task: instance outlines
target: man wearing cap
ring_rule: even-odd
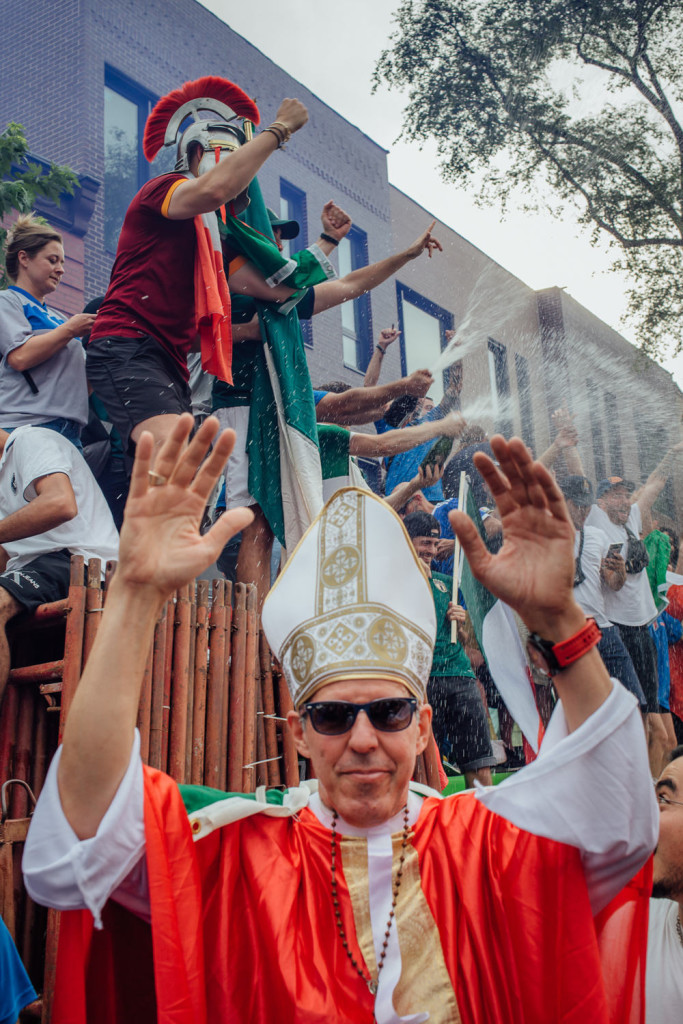
[[[638,700],[642,710],[646,712],[646,703],[642,688],[618,628],[611,623],[605,609],[605,587],[617,592],[624,585],[626,573],[623,557],[611,548],[607,536],[598,528],[585,525],[593,502],[593,485],[585,476],[573,475],[565,478],[561,486],[576,533],[574,548],[575,567],[574,584],[574,598],[587,616],[594,618],[602,633],[598,648],[611,677],[618,679]]]
[[[452,577],[433,571],[431,566],[437,552],[441,533],[439,523],[434,516],[419,510],[405,517],[403,523],[429,581],[435,608],[437,629],[427,694],[433,713],[432,727],[439,751],[450,762],[456,764],[465,776],[467,786],[472,786],[475,778],[483,785],[492,785],[491,767],[497,762],[492,750],[486,712],[476,678],[461,642],[452,643],[450,626],[453,621],[465,623],[466,610],[451,601]]]
[[[667,741],[666,732],[659,713],[657,664],[655,645],[647,626],[658,615],[645,570],[649,559],[642,538],[643,516],[648,516],[671,471],[674,460],[683,447],[681,442],[670,449],[635,495],[635,484],[617,475],[603,480],[598,484],[595,504],[591,508],[585,524],[601,529],[612,545],[619,543],[621,547],[620,555],[625,564],[625,582],[619,590],[605,590],[605,607],[608,618],[617,626],[628,651],[646,699],[649,752],[652,775],[657,777],[661,768],[662,757]]]
[[[219,425],[209,418],[183,451],[192,421],[184,416],[154,464],[167,483],[149,475],[154,439],[144,433],[138,445],[117,570],[93,649],[69,712],[62,749],[54,759],[30,828],[23,865],[30,894],[59,908],[82,908],[62,915],[52,1023],[93,1021],[105,1001],[112,1021],[176,1024],[297,1022],[489,1024],[630,1020],[641,980],[637,952],[625,948],[644,923],[646,880],[638,872],[655,844],[657,818],[640,718],[632,695],[612,683],[594,646],[598,635],[572,598],[572,526],[556,483],[518,440],[491,439],[500,469],[483,455],[476,460],[498,503],[506,540],[498,556],[486,551],[473,524],[458,511],[452,520],[473,570],[485,586],[521,614],[555,677],[561,699],[537,760],[506,783],[446,799],[410,782],[416,758],[430,742],[431,709],[425,699],[437,622],[429,584],[400,521],[376,495],[351,488],[338,492],[314,521],[266,600],[263,623],[270,645],[278,655],[295,709],[287,716],[299,753],[310,759],[316,779],[286,792],[233,797],[202,788],[185,790],[189,817],[177,786],[164,773],[142,768],[135,726],[138,702],[156,617],[167,596],[209,564],[251,513],[228,511],[205,536],[197,533],[205,502],[233,442],[227,431],[201,463]],[[126,977],[109,1002],[106,980]],[[608,926],[618,893],[619,927]],[[611,966],[603,978],[599,957],[605,953]],[[154,954],[155,987],[146,974]]]

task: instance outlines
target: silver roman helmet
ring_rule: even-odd
[[[189,170],[189,151],[194,143],[201,145],[203,155],[197,172],[201,175],[211,169],[221,158],[221,154],[237,150],[250,136],[237,122],[242,120],[256,124],[260,123],[258,108],[243,90],[230,81],[214,76],[208,76],[189,82],[161,99],[154,107],[146,122],[143,140],[143,151],[150,163],[162,147],[177,145],[176,171],[185,172]],[[181,134],[181,125],[192,117],[192,122]]]

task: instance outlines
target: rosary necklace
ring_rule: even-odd
[[[336,875],[337,835],[336,829],[338,816],[336,810],[333,811],[331,830],[331,882],[332,896],[337,928],[342,944],[353,967],[361,978],[366,984],[370,992],[374,997],[378,988],[379,975],[385,961],[390,933],[395,914],[395,909],[403,871],[409,834],[409,813],[407,803],[404,809],[404,823],[401,850],[398,869],[393,885],[391,909],[387,921],[382,949],[377,967],[377,979],[366,976],[350,950],[342,923],[338,897]]]
[[[680,942],[683,947],[683,927],[680,920],[678,913],[677,912],[676,919],[676,931]]]

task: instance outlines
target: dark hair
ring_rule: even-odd
[[[668,759],[668,763],[670,763],[677,759],[683,757],[683,744],[676,746],[669,754]]]
[[[23,215],[18,216],[17,220],[8,233],[5,245],[5,264],[8,276],[12,281],[16,281],[19,271],[18,254],[24,250],[30,258],[34,258],[49,242],[57,242],[63,244],[61,235],[47,223],[42,223],[36,219],[33,214]]]
[[[441,531],[439,521],[432,515],[423,511],[417,511],[405,517],[403,523],[410,538],[440,536]]]
[[[316,390],[340,394],[344,393],[352,388],[352,385],[341,381],[331,381],[327,383],[320,385]]]

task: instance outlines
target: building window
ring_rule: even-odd
[[[604,400],[605,406],[606,422],[608,426],[608,437],[612,475],[623,476],[623,463],[620,432],[618,407],[615,395],[605,390]]]
[[[453,315],[449,312],[406,286],[397,282],[397,301],[399,313],[399,321],[402,373],[406,376],[417,369],[432,368],[437,361],[446,343],[445,331],[453,328]],[[443,397],[446,378],[444,372],[437,375],[428,395],[437,405]]]
[[[526,445],[533,450],[535,446],[530,378],[527,358],[516,352],[515,357],[515,366],[516,370],[522,437]]]
[[[620,417],[618,417],[618,409],[614,395],[609,391],[605,391],[605,421],[607,425],[607,439],[609,443],[609,458],[612,476],[624,476],[624,461],[622,457],[622,436],[620,432]]]
[[[301,229],[295,239],[282,239],[282,255],[289,259],[293,254],[305,248],[308,243],[307,214],[307,206],[306,193],[281,177],[280,182],[280,209],[279,214],[282,219],[297,221]],[[312,325],[310,320],[301,320],[300,324],[305,344],[312,346],[313,342]]]
[[[594,468],[595,478],[598,482],[606,477],[607,473],[605,457],[605,449],[602,425],[599,413],[598,390],[595,382],[591,379],[587,379],[586,384],[591,431]]]
[[[104,227],[105,247],[111,253],[115,253],[125,213],[133,197],[146,181],[157,175],[173,169],[176,157],[175,147],[164,148],[150,166],[142,153],[142,139],[146,120],[154,104],[158,98],[112,68],[105,66],[104,113],[104,140],[105,172],[104,177],[105,223]]]
[[[372,326],[369,294],[365,294],[356,299],[341,304],[343,360],[345,366],[357,371],[365,372],[372,353]],[[339,274],[340,278],[368,263],[367,236],[365,232],[354,226],[338,245]]]
[[[308,243],[306,194],[284,179],[280,179],[280,218],[287,220],[296,220],[301,228],[297,237],[290,240],[282,240],[283,254],[286,258],[306,247]]]
[[[510,382],[506,347],[493,339],[489,338],[488,343],[488,358],[491,394],[496,431],[501,433],[505,436],[510,437],[513,431],[510,416]]]

